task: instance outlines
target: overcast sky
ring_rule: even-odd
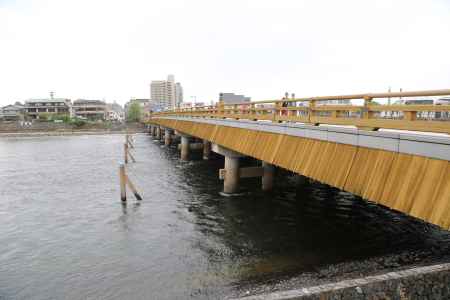
[[[104,99],[124,103],[131,97],[149,98],[149,81],[167,78],[167,74],[174,74],[176,80],[183,84],[186,102],[194,95],[198,101],[217,100],[219,92],[243,93],[255,100],[280,98],[285,91],[295,92],[297,96],[311,96],[386,91],[390,85],[394,89],[414,90],[450,88],[450,0],[420,1],[412,0],[382,1],[343,0],[339,1],[263,0],[148,0],[144,1],[82,0],[0,0],[0,105],[32,98],[48,96],[49,91],[55,91],[57,97]]]

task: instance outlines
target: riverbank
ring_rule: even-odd
[[[291,290],[241,298],[241,300],[258,300],[267,299],[278,300],[291,299],[305,300],[328,299],[431,299],[448,299],[450,296],[450,263],[408,269],[396,272],[390,272],[375,276],[369,276],[356,279],[344,280],[334,283],[325,284],[307,288],[293,289]]]
[[[137,133],[143,133],[145,130],[135,130],[128,130],[130,131],[124,130],[117,131],[99,130],[91,130],[69,131],[40,131],[34,132],[30,131],[16,132],[0,132],[0,138],[5,137],[23,137],[56,136],[69,136],[92,135],[97,135],[120,134],[124,134],[127,132],[132,134]]]
[[[388,273],[400,273],[409,270],[419,268],[428,268],[429,266],[450,265],[450,248],[446,242],[442,241],[437,247],[425,250],[409,250],[394,254],[383,255],[366,259],[345,261],[341,263],[316,267],[306,272],[300,272],[294,271],[283,274],[278,274],[263,278],[253,278],[245,282],[240,281],[237,288],[234,297],[252,300],[259,299],[317,299],[308,297],[316,296],[319,299],[318,295],[308,293],[302,294],[297,292],[305,290],[317,291],[316,287],[326,286],[328,287],[333,286],[336,291],[336,287],[344,288],[338,283],[356,281],[366,278],[381,276]],[[446,271],[446,275],[450,276],[450,266]],[[297,297],[291,298],[286,298],[288,294],[291,296],[295,294]],[[386,290],[388,289],[388,285],[384,283]],[[427,281],[424,274],[423,280]],[[428,281],[433,281],[434,276]]]

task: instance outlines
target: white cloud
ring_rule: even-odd
[[[389,86],[411,90],[450,87],[450,43],[446,37],[450,31],[450,4],[445,0],[415,1],[358,1],[238,0],[218,1],[214,0],[130,1],[86,0],[0,1],[0,105],[32,97],[46,96],[50,90],[56,91],[57,96],[100,98],[125,102],[130,96],[149,97],[149,82],[153,79],[161,79],[171,72],[184,85],[186,96],[196,95],[198,100],[216,99],[219,92],[224,91],[244,93],[255,99],[279,98],[286,91],[295,92],[298,96],[383,91]]]

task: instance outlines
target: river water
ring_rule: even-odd
[[[297,184],[294,177],[282,172],[278,175],[274,193],[265,194],[260,191],[259,180],[243,179],[243,196],[229,198],[219,195],[223,185],[218,178],[218,169],[223,166],[223,159],[218,157],[203,162],[197,154],[191,162],[180,162],[177,149],[163,147],[148,136],[136,135],[134,154],[138,163],[127,165],[127,172],[143,196],[143,201],[135,201],[130,193],[127,206],[121,205],[119,198],[118,167],[123,158],[123,135],[10,138],[0,138],[0,299],[215,299],[231,296],[243,285],[257,284],[266,280],[314,271],[321,266],[384,255],[410,249],[427,249],[449,239],[445,232],[361,200],[347,193],[315,183]]]

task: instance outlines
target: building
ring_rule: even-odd
[[[106,120],[106,102],[99,100],[78,99],[73,102],[72,110],[73,108],[73,115],[78,118],[85,119],[93,121],[102,120]]]
[[[176,97],[175,96],[176,102],[176,106],[174,107],[180,107],[183,101],[183,89],[180,83],[178,81],[175,85],[175,89]]]
[[[113,103],[107,103],[106,106],[106,120],[116,122],[123,122],[125,119],[125,115],[124,110],[121,105],[120,105],[115,102]]]
[[[444,98],[437,99],[435,102],[436,105],[450,105],[450,97],[442,97]]]
[[[402,104],[409,105],[432,105],[434,104],[434,100],[432,99],[409,99],[405,100],[402,100]]]
[[[22,105],[18,102],[15,103],[17,104],[12,105],[8,105],[1,108],[0,109],[0,120],[5,121],[14,121],[23,120],[24,116],[24,106]]]
[[[48,98],[46,99],[32,99],[25,101],[24,109],[25,111],[25,115],[32,119],[39,119],[43,115],[63,115],[71,117],[72,115],[72,105],[70,99],[60,98]]]
[[[219,101],[224,103],[225,104],[233,104],[246,102],[250,102],[251,100],[251,98],[243,95],[237,95],[233,93],[220,93],[219,96]]]
[[[167,80],[160,80],[152,81],[150,86],[150,90],[151,98],[154,104],[164,110],[167,109],[172,109],[179,106],[183,100],[183,90],[181,84],[178,82],[176,83],[173,75],[168,75]]]
[[[198,102],[194,103],[190,102],[183,102],[182,104],[181,102],[180,108],[184,108],[201,107],[205,106],[207,105],[203,102]]]

